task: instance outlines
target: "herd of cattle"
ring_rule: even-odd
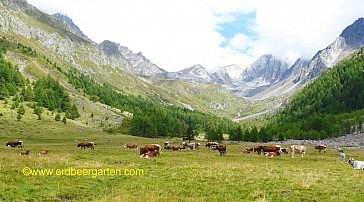
[[[240,154],[250,154],[251,152],[255,152],[258,154],[264,153],[265,156],[273,158],[274,157],[278,157],[282,154],[288,154],[288,150],[292,151],[291,152],[292,158],[294,158],[295,152],[300,152],[302,159],[307,151],[307,147],[302,145],[292,145],[288,148],[283,148],[279,145],[260,145],[253,148],[249,148],[241,151]],[[125,144],[124,147],[130,149],[140,150],[140,158],[151,158],[158,157],[162,154],[162,149],[161,145],[157,144],[148,144],[143,147],[140,147],[136,144]],[[191,143],[183,142],[177,146],[173,146],[168,143],[170,142],[164,142],[164,149],[167,150],[179,151],[182,150],[195,150],[200,148],[201,144],[195,142]],[[205,146],[213,150],[219,151],[221,157],[226,154],[226,145],[220,144],[217,142],[208,142]],[[347,163],[353,167],[353,169],[357,169],[364,170],[364,161],[358,161],[350,157]],[[23,148],[24,144],[23,141],[11,141],[6,143],[6,147],[16,148],[14,147]],[[94,151],[95,142],[80,142],[77,146],[85,150],[87,147]],[[321,151],[326,152],[327,147],[324,145],[318,145],[314,147],[321,153]],[[339,157],[340,161],[345,159],[345,154],[343,149],[338,148],[338,152],[340,153]],[[27,151],[19,153],[19,155],[29,155],[30,151],[26,150]],[[44,150],[37,154],[42,155],[48,154],[48,150]]]

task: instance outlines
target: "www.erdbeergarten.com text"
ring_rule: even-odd
[[[119,169],[109,168],[89,169],[85,168],[79,169],[75,169],[77,168],[70,167],[63,169],[33,169],[29,167],[24,167],[22,171],[23,175],[28,176],[90,176],[94,178],[101,176],[143,176],[144,174],[144,170],[142,169]]]

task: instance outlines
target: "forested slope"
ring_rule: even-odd
[[[275,137],[283,138],[306,139],[321,139],[340,136],[355,131],[361,131],[362,127],[364,112],[364,57],[362,48],[349,59],[342,62],[332,69],[325,73],[309,85],[304,88],[300,93],[296,95],[283,111],[274,117],[266,128],[268,133]]]

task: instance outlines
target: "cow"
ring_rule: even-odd
[[[6,145],[6,146],[14,148],[16,147],[21,148],[19,147],[23,148],[23,141],[9,141],[11,142],[7,142]]]
[[[288,150],[285,148],[281,148],[280,152],[286,154],[288,154]]]
[[[38,155],[44,155],[48,154],[48,150],[44,150],[40,152],[39,151]]]
[[[150,151],[154,151],[158,157],[159,157],[162,152],[161,147],[159,144],[147,144],[146,146],[140,149],[140,155],[142,155],[148,153]]]
[[[79,143],[78,146],[79,147],[81,147],[81,151],[83,148],[85,151],[86,147],[88,148],[91,148],[91,150],[94,150],[94,145],[97,145],[93,142],[81,142],[83,143]]]
[[[27,150],[24,152],[19,153],[19,155],[29,155],[30,151],[28,150]]]
[[[172,148],[169,143],[170,142],[165,142],[164,145],[164,149],[171,150]]]
[[[176,150],[180,150],[178,151],[182,150],[182,148],[178,146],[165,146],[164,149],[176,151]]]
[[[352,158],[348,158],[350,159],[346,162],[354,168],[352,169],[355,169],[364,170],[364,161],[358,161]]]
[[[210,148],[212,147],[210,146],[217,146],[220,144],[216,142],[209,142],[204,146]]]
[[[189,149],[196,150],[194,149],[198,149],[201,144],[199,143],[190,143],[182,142],[182,147]]]
[[[226,154],[226,145],[218,145],[217,147],[216,145],[216,151],[217,149],[220,153],[220,156],[222,156]]]
[[[292,158],[294,158],[294,154],[296,150],[297,151],[301,153],[301,157],[303,158],[307,150],[308,149],[304,146],[300,145],[291,145],[290,148],[292,154]]]
[[[142,154],[141,154],[140,158],[153,158],[157,156],[157,152],[155,151],[148,151],[146,152]]]
[[[341,148],[337,148],[337,151],[341,153],[344,153],[344,150]]]
[[[172,145],[171,150],[175,151],[178,150],[178,151],[182,150],[182,148],[178,146],[179,147],[173,146]]]
[[[136,144],[125,144],[124,147],[125,148],[138,150],[138,145]]]
[[[254,148],[251,148],[243,150],[239,153],[242,154],[250,154],[253,150],[254,152]]]
[[[271,157],[271,158],[279,156],[279,154],[278,156],[279,152],[265,152],[265,156],[267,157]]]
[[[340,152],[339,156],[339,160],[343,161],[346,157],[345,153],[341,152]]]
[[[259,146],[255,148],[254,147],[254,151],[258,153],[260,156],[261,152],[273,152],[277,153],[278,157],[280,154],[281,147],[279,145],[273,146],[261,145]]]
[[[321,150],[324,150],[324,153],[326,153],[326,148],[328,148],[324,145],[317,145],[316,147],[315,145],[315,150],[316,148],[319,152],[320,154]]]

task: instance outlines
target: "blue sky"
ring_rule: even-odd
[[[364,0],[358,0],[254,0],[137,0],[61,0],[27,0],[33,5],[50,14],[61,12],[72,18],[85,34],[97,43],[107,39],[128,47],[135,53],[140,51],[152,62],[169,71],[174,71],[200,64],[207,68],[212,68],[225,65],[236,64],[246,67],[263,54],[273,54],[292,63],[299,57],[310,58],[319,50],[324,48],[334,41],[344,28],[352,23],[358,18],[364,16]]]
[[[252,29],[252,25],[255,23],[256,17],[256,11],[252,11],[254,12],[244,13],[240,13],[238,12],[231,14],[232,18],[232,21],[217,23],[218,27],[217,31],[223,36],[227,39],[231,39],[238,33],[242,33],[248,36],[252,39],[256,38],[256,35]]]
[[[231,46],[231,41],[236,35],[241,34],[245,35],[249,39],[253,41],[257,38],[257,36],[253,29],[253,25],[255,24],[256,16],[256,11],[251,11],[253,12],[243,13],[237,12],[230,15],[231,16],[231,20],[216,24],[218,25],[217,32],[221,34],[224,38],[224,41],[221,42],[220,47],[225,48],[229,46]],[[232,47],[233,50],[239,53],[245,54],[251,56],[251,52],[248,51],[252,48],[252,47],[248,45],[245,46],[240,48],[241,47]]]

